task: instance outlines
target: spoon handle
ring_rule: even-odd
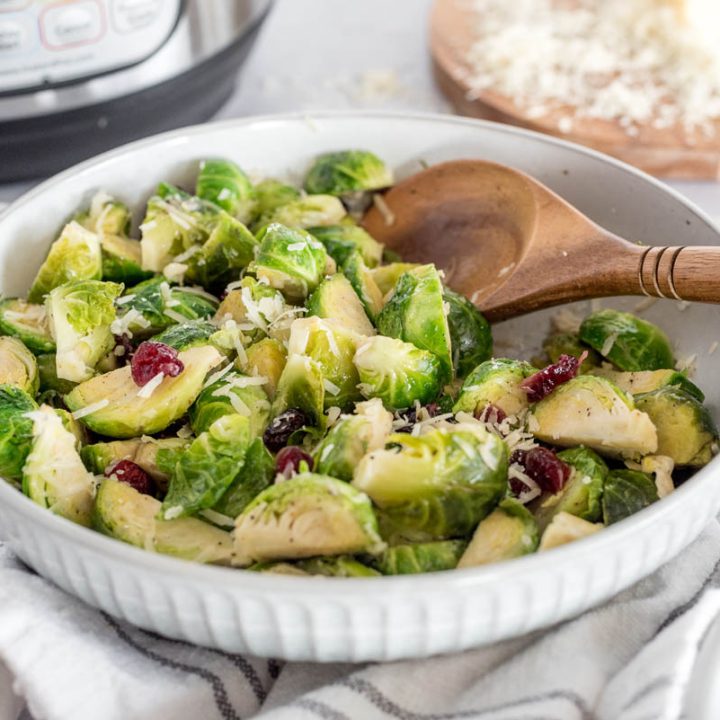
[[[641,257],[637,276],[631,280],[633,288],[639,286],[640,292],[648,296],[698,302],[720,303],[720,247],[650,247],[645,249]]]

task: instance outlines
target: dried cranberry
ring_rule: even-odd
[[[485,405],[480,412],[476,411],[474,414],[477,419],[482,422],[488,424],[499,425],[507,418],[507,414],[499,407],[491,403]]]
[[[143,386],[160,373],[166,376],[174,377],[179,375],[184,369],[184,365],[178,357],[178,353],[174,348],[159,342],[147,341],[140,344],[132,357],[131,366],[132,377],[136,385]]]
[[[155,489],[153,480],[140,466],[129,460],[121,460],[105,469],[105,477],[113,477],[119,481],[129,485],[142,494],[154,495]]]
[[[558,362],[550,365],[521,382],[520,387],[525,391],[530,402],[538,402],[550,394],[560,385],[576,377],[580,366],[587,356],[587,350],[578,358],[564,354],[559,357]]]
[[[526,474],[539,485],[541,489],[554,494],[562,490],[571,473],[571,467],[559,459],[555,453],[545,447],[536,447],[529,450],[516,450],[511,457],[511,461],[519,464],[523,467]]]
[[[313,458],[304,450],[298,446],[288,446],[281,449],[278,453],[276,459],[276,472],[283,475],[288,478],[300,471],[300,466],[303,462],[307,464],[307,471],[313,470]]]
[[[291,408],[275,417],[264,433],[263,440],[267,448],[273,452],[277,452],[281,449],[286,446],[291,435],[308,424],[308,417],[303,411],[297,408]]]

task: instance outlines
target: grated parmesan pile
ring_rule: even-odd
[[[713,120],[720,118],[720,47],[708,41],[700,23],[684,22],[676,0],[458,0],[475,12],[477,38],[465,57],[468,68],[463,78],[469,87],[468,98],[473,99],[488,89],[510,96],[532,118],[539,118],[560,107],[574,106],[576,117],[618,121],[630,136],[637,134],[640,123],[660,129],[680,125],[688,132],[699,131],[708,136],[714,135]],[[563,117],[559,130],[572,132],[573,117]]]

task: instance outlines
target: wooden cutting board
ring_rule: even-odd
[[[469,69],[465,56],[473,41],[479,19],[466,0],[435,0],[430,17],[430,45],[435,76],[439,85],[458,113],[469,116],[497,121],[535,130],[588,146],[616,157],[659,177],[682,179],[720,179],[720,121],[716,122],[715,137],[709,137],[700,131],[688,132],[681,126],[660,129],[647,125],[639,126],[637,136],[630,136],[618,122],[577,117],[573,106],[559,108],[540,118],[531,118],[510,97],[490,89],[469,100],[467,95],[469,87],[464,79]],[[566,133],[559,129],[572,120],[572,130]]]

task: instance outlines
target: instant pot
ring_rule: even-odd
[[[46,175],[106,149],[145,135],[202,121],[217,111],[233,90],[238,67],[247,54],[272,0],[0,0],[0,182]]]

